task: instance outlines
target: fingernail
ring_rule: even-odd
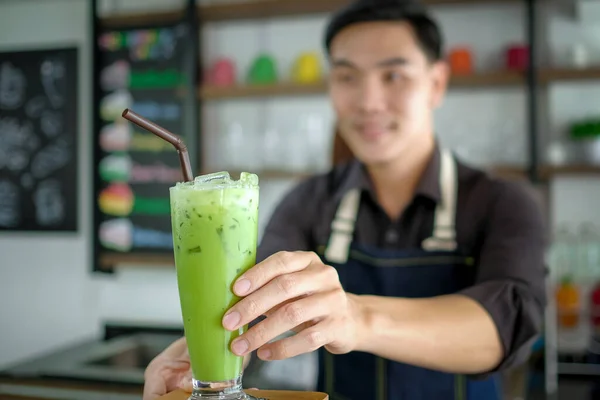
[[[259,357],[264,360],[267,360],[271,358],[271,351],[267,349],[260,349],[258,352]]]
[[[223,326],[227,329],[234,330],[239,323],[241,318],[241,317],[240,313],[234,311],[224,316],[223,321]]]
[[[246,351],[247,351],[249,346],[247,341],[243,339],[240,339],[233,342],[232,347],[233,352],[238,355],[244,355]]]
[[[251,285],[250,281],[246,279],[242,279],[237,282],[234,286],[234,292],[238,295],[242,295],[246,294],[249,290]]]
[[[184,389],[189,388],[187,387],[191,386],[191,379],[189,378],[182,378],[179,384],[179,388]]]

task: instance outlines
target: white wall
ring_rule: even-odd
[[[87,181],[90,174],[90,145],[89,95],[91,75],[88,50],[85,44],[87,30],[86,1],[37,1],[11,2],[0,4],[0,49],[49,47],[75,44],[80,48],[80,88],[79,92],[81,112],[79,128],[79,134],[81,156],[79,161],[80,229],[79,234],[33,234],[5,233],[0,236],[0,365],[43,351],[81,337],[96,333],[98,328],[98,291],[88,274],[89,218],[90,203],[89,188]]]
[[[91,276],[89,262],[91,189],[88,179],[92,172],[89,157],[81,156],[80,161],[81,224],[79,235],[41,235],[0,234],[0,367],[16,360],[86,336],[99,333],[102,321],[111,320],[175,323],[180,321],[175,274],[171,269],[149,268],[125,269],[112,276]],[[525,95],[522,88],[491,89],[451,91],[444,106],[436,115],[441,140],[475,163],[523,163],[525,158],[524,147],[526,133]],[[90,155],[90,87],[87,0],[21,0],[0,3],[0,50],[26,46],[77,44],[81,51],[81,128],[80,143],[82,154]],[[309,18],[273,20],[264,23],[214,24],[207,27],[204,35],[207,63],[222,55],[235,58],[241,76],[258,50],[270,50],[277,56],[282,75],[287,75],[294,56],[301,50],[320,50],[321,30],[325,21],[324,15]],[[477,68],[497,67],[502,48],[509,42],[524,40],[521,23],[524,19],[522,6],[515,4],[504,5],[443,7],[435,8],[451,45],[468,44],[474,48]],[[320,115],[326,124],[332,123],[333,117],[326,96],[290,99],[225,101],[211,104],[206,108],[206,126],[211,133],[209,142],[214,148],[218,136],[227,130],[227,121],[240,121],[247,133],[259,141],[267,128],[274,129],[290,141],[298,133],[297,120],[303,114]],[[598,199],[598,180],[584,178],[562,179],[553,186],[553,215],[560,220],[582,220],[594,218],[600,223],[600,213],[594,212],[594,199]],[[578,109],[572,98],[600,89],[599,85],[563,85],[549,93],[555,127],[570,118]],[[572,37],[584,36],[593,43],[600,33],[591,28],[581,28],[574,20],[550,25],[552,40],[558,38],[565,44]],[[121,11],[153,6],[164,7],[182,4],[181,0],[107,0],[101,2],[101,10],[109,11],[117,5]],[[263,186],[261,227],[278,199],[291,183],[283,181]],[[516,152],[495,151],[506,143],[515,143]]]

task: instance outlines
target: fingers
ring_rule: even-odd
[[[235,294],[239,296],[245,296],[257,290],[276,277],[280,275],[292,273],[304,269],[312,263],[320,262],[319,256],[312,252],[279,252],[266,259],[249,270],[239,278],[236,282],[233,289]]]
[[[308,268],[297,272],[277,276],[263,287],[259,291],[251,294],[244,298],[235,305],[229,311],[223,318],[223,326],[227,329],[233,331],[238,329],[270,311],[275,307],[282,306],[287,301],[312,293],[334,288],[336,286],[337,274],[333,268],[325,266],[321,264],[313,264]],[[336,274],[335,279],[331,279],[334,273]]]
[[[145,379],[143,394],[143,400],[153,400],[168,393],[180,387],[183,377],[189,372],[191,375],[190,363],[183,361],[173,361],[156,358],[149,366],[146,370],[144,375]]]
[[[326,345],[334,339],[328,336],[334,331],[331,325],[335,322],[331,320],[325,320],[304,330],[293,336],[282,339],[266,345],[259,349],[258,354],[259,358],[270,361],[275,360],[281,360],[297,356],[306,353],[314,351]]]
[[[192,392],[193,390],[192,373],[191,369],[189,369],[180,380],[178,387],[183,390],[187,392]]]
[[[143,400],[153,400],[165,394],[178,388],[183,378],[188,371],[191,373],[187,346],[185,338],[181,338],[170,345],[149,364],[145,371],[144,375],[145,381],[143,393]]]
[[[146,379],[145,382],[143,392],[143,400],[154,400],[163,395],[167,394],[166,384],[164,380],[159,378],[157,379]]]
[[[233,341],[231,348],[234,353],[241,356],[246,354],[262,346],[278,336],[286,332],[307,321],[311,321],[330,314],[335,304],[332,304],[332,291],[315,294],[289,303],[278,310],[266,319],[250,329],[244,334]]]

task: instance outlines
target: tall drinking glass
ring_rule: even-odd
[[[243,273],[255,264],[258,233],[258,216],[259,188],[257,175],[242,172],[239,182],[232,180],[227,172],[198,176],[194,182],[179,183],[170,189],[171,216],[177,279],[186,340],[188,345],[193,377],[193,392],[190,399],[214,399],[233,400],[254,398],[242,392],[243,358],[233,354],[230,349],[231,341],[245,332],[246,326],[232,333],[223,328],[222,319],[226,311],[239,301],[232,288],[234,281]]]

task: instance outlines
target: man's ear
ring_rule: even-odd
[[[431,102],[430,104],[432,109],[438,108],[441,104],[443,100],[446,93],[450,78],[450,67],[446,61],[440,60],[442,61],[437,61],[431,64],[430,73],[432,85],[431,96]]]

